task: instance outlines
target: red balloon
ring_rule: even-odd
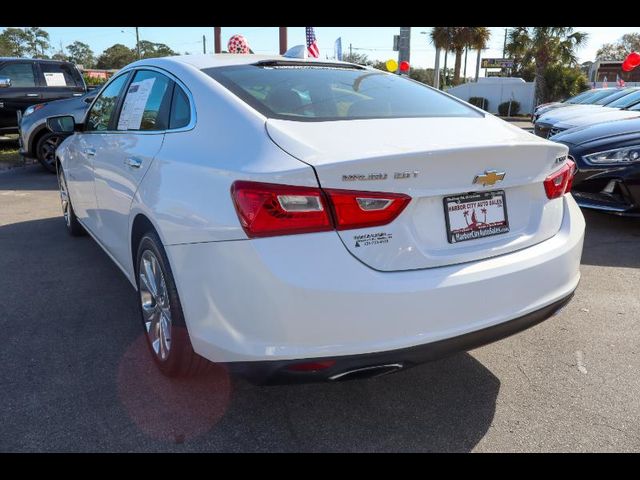
[[[633,68],[637,67],[640,63],[640,53],[636,52],[631,52],[624,61],[628,63],[629,67],[630,66]]]
[[[631,66],[627,60],[626,60],[622,63],[622,67],[621,67],[623,71],[627,72],[631,71],[634,67]]]
[[[410,66],[409,62],[405,61],[401,61],[400,64],[399,69],[400,67],[400,71],[405,72],[409,70]]]

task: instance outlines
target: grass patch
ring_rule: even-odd
[[[7,168],[19,165],[23,165],[23,161],[19,153],[19,148],[17,142],[8,140],[0,141],[0,168]]]

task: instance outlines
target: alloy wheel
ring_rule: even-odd
[[[168,358],[171,348],[171,332],[172,320],[168,293],[163,273],[156,255],[150,250],[145,250],[141,256],[139,267],[139,289],[144,323],[149,342],[158,360],[163,361]]]

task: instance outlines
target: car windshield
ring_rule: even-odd
[[[638,90],[617,100],[608,104],[607,103],[607,107],[616,108],[627,108],[639,102],[640,102],[640,90]]]
[[[563,103],[577,104],[585,102],[590,97],[596,92],[589,90],[585,92],[583,92],[564,101]]]
[[[272,62],[264,64],[244,65],[209,68],[202,70],[261,113],[267,117],[303,121],[317,121],[380,118],[425,117],[475,117],[483,114],[463,103],[425,85],[393,74],[348,65],[332,64],[311,65],[305,62],[289,63]]]
[[[612,89],[605,89],[594,92],[593,94],[584,101],[580,102],[582,104],[593,104],[597,101],[601,99],[605,98],[617,92],[616,91],[615,89],[611,88]]]
[[[621,98],[633,93],[637,91],[637,89],[623,89],[625,90],[618,91],[593,103],[596,105],[608,105],[613,102]]]

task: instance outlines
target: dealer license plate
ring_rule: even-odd
[[[447,233],[449,243],[455,243],[502,234],[509,232],[509,227],[506,206],[505,192],[501,190],[496,191],[478,192],[461,195],[444,197],[444,204]]]

